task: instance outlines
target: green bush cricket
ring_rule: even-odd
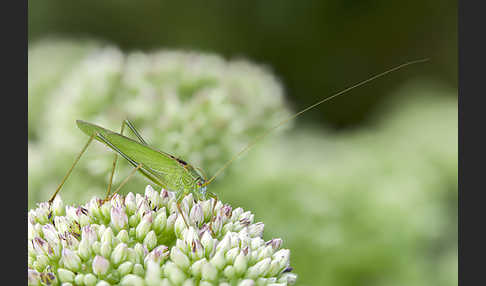
[[[113,177],[118,155],[127,160],[134,168],[130,173],[113,193],[117,193],[133,174],[138,171],[156,185],[176,192],[176,200],[178,209],[181,214],[180,204],[185,195],[192,194],[196,200],[204,200],[209,197],[217,200],[216,194],[207,191],[207,186],[225,169],[236,159],[273,131],[307,111],[323,103],[348,92],[356,88],[407,66],[428,61],[428,59],[421,59],[407,62],[371,77],[330,96],[325,98],[281,121],[276,125],[257,137],[249,144],[230,159],[208,180],[203,174],[201,169],[195,167],[179,158],[149,146],[129,120],[123,121],[120,133],[112,131],[91,123],[80,120],[76,121],[78,127],[90,137],[88,141],[79,154],[71,167],[54,193],[49,200],[51,204],[67,179],[84,152],[94,139],[103,143],[115,152],[115,157],[104,202],[110,198]],[[126,125],[138,139],[138,141],[122,135]],[[187,220],[183,217],[184,221],[187,227]]]

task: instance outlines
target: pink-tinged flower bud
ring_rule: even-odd
[[[223,225],[223,220],[221,216],[219,215],[217,215],[212,223],[211,227],[213,231],[213,233],[217,234],[220,233],[221,230]]]
[[[53,225],[51,224],[47,224],[42,226],[42,231],[45,239],[52,245],[54,244],[55,245],[59,244],[59,237],[57,231]]]
[[[75,272],[79,271],[80,269],[81,264],[81,260],[79,256],[73,251],[67,248],[66,248],[62,250],[62,260],[65,267],[66,268]]]
[[[124,201],[124,199],[120,194],[116,193],[112,196],[111,201],[111,205],[112,207],[123,208],[125,206]]]
[[[98,236],[95,230],[92,226],[88,225],[83,227],[82,228],[82,233],[81,238],[82,240],[86,240],[89,243],[87,244],[91,244],[94,242],[98,239]]]
[[[228,205],[223,205],[220,211],[221,215],[226,218],[228,219],[231,218],[232,212],[232,207]]]
[[[147,200],[143,197],[139,197],[141,198],[137,200],[137,209],[136,213],[139,218],[143,218],[146,214],[152,211]],[[137,194],[137,198],[138,196],[140,194]]]
[[[144,262],[145,266],[147,264],[149,260],[155,262],[159,265],[169,257],[170,253],[168,246],[160,245],[150,252],[145,259]]]
[[[198,227],[202,223],[204,219],[204,215],[203,210],[201,204],[197,203],[196,205],[195,203],[190,212],[189,218],[192,223],[193,224]]]
[[[33,247],[37,254],[41,255],[50,255],[54,254],[52,247],[50,246],[48,242],[43,239],[39,237],[35,237],[32,241]]]
[[[106,259],[104,257],[96,255],[94,259],[92,265],[93,273],[97,274],[98,275],[102,275],[106,274],[110,265],[110,262]]]
[[[122,207],[112,207],[111,210],[110,214],[111,218],[111,223],[113,227],[117,230],[119,230],[123,229],[127,224],[128,226],[128,217],[125,211]]]
[[[280,249],[281,246],[283,242],[282,239],[278,238],[274,238],[276,239],[271,239],[270,241],[266,242],[267,245],[271,245],[273,249],[273,250],[277,250]]]
[[[28,269],[28,285],[41,285],[40,274],[40,273],[35,270],[31,269]]]

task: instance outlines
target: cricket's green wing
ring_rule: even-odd
[[[120,134],[88,122],[77,120],[77,125],[83,132],[89,136],[95,135],[95,139],[103,143],[129,161],[132,165],[136,166],[142,162],[143,167],[140,170],[143,174],[151,180],[160,185],[164,185],[165,178],[175,172],[178,173],[184,169],[177,161],[174,157],[168,154],[152,148]]]

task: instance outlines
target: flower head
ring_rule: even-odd
[[[30,285],[65,283],[89,285],[200,285],[264,285],[268,284],[291,285],[295,283],[296,275],[292,273],[289,264],[290,250],[281,248],[282,240],[275,238],[265,242],[262,238],[264,226],[261,222],[253,223],[254,216],[250,213],[213,200],[195,201],[192,196],[186,196],[181,204],[182,214],[174,206],[175,194],[162,189],[160,193],[148,186],[144,195],[129,193],[126,197],[114,196],[112,200],[102,204],[99,199],[93,199],[85,205],[77,207],[68,206],[53,213],[51,218],[46,218],[46,204],[40,204],[39,208],[29,212],[29,242],[28,281]],[[53,222],[63,223],[61,226],[54,226]],[[63,203],[57,200],[57,209]]]

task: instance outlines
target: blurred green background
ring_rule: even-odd
[[[408,60],[430,57],[431,62],[411,67],[369,84],[300,117],[285,131],[277,132],[236,162],[211,187],[225,202],[250,210],[266,225],[265,238],[283,237],[285,247],[291,248],[291,263],[299,277],[297,285],[457,285],[457,2],[436,0],[396,2],[390,1],[131,1],[46,1],[29,1],[29,207],[48,199],[48,190],[53,190],[86,140],[70,118],[77,115],[118,130],[118,117],[131,114],[147,139],[165,151],[180,155],[211,173],[236,150],[291,111],[296,111],[352,84]],[[186,117],[203,104],[198,101],[174,101],[177,119],[172,126],[163,126],[153,114],[170,110],[131,97],[132,90],[139,88],[141,94],[165,84],[176,87],[176,97],[189,88],[191,94],[206,91],[216,100],[220,94],[242,94],[226,102],[210,105],[200,115],[209,126],[218,122],[239,122],[223,135],[203,126],[192,133],[188,131],[200,118]],[[161,68],[164,64],[156,54],[162,50],[203,52],[201,71],[180,75],[168,82],[137,79],[118,87],[121,75],[131,71],[136,78],[138,66],[145,73],[149,62]],[[98,146],[75,170],[62,195],[73,203],[95,193],[101,196],[111,155]],[[79,101],[68,101],[73,86],[83,89]],[[144,181],[135,179],[124,190],[143,190]],[[258,69],[234,64],[235,59],[246,59]],[[177,64],[177,71],[192,70],[191,61],[187,65]],[[83,167],[102,171],[83,173]],[[200,149],[209,144],[218,150]],[[236,112],[240,106],[246,106],[245,112]],[[232,73],[220,72],[231,66]],[[62,149],[63,144],[72,145],[71,149]],[[190,142],[183,147],[176,142]]]

